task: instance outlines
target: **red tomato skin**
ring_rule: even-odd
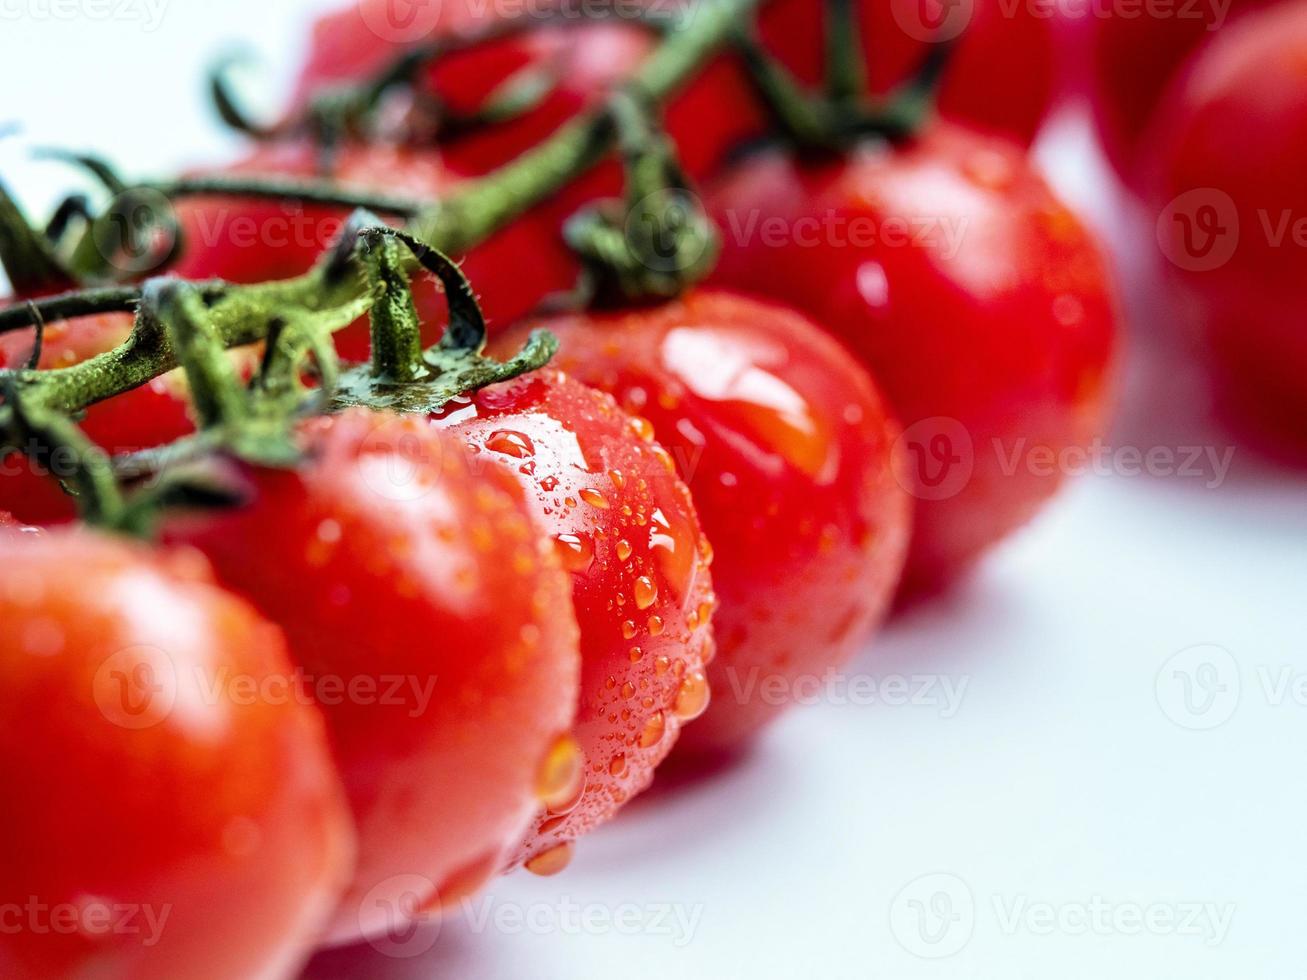
[[[313,688],[360,832],[358,869],[327,934],[332,943],[388,934],[396,910],[407,919],[430,914],[470,893],[498,872],[537,809],[541,768],[554,743],[570,729],[575,709],[578,671],[576,624],[570,613],[568,582],[549,546],[534,531],[515,481],[494,465],[470,472],[459,443],[418,420],[357,410],[309,423],[304,433],[313,462],[298,472],[246,469],[253,502],[242,508],[170,523],[166,537],[195,546],[210,558],[222,583],[250,600],[285,630],[293,660],[310,675],[357,686],[375,682],[377,696],[330,697],[326,687]],[[397,677],[408,685],[386,698]]]
[[[173,372],[117,397],[90,407],[82,424],[83,431],[95,444],[112,453],[131,452],[169,442],[194,431],[182,372]],[[66,494],[44,465],[35,464],[27,456],[15,453],[0,459],[0,509],[7,510],[26,523],[43,525],[65,523],[76,517],[76,499]],[[67,367],[120,345],[130,333],[133,318],[126,314],[109,314],[51,323],[46,326],[40,368],[47,369]],[[35,343],[31,330],[0,334],[0,368],[25,367]]]
[[[653,441],[648,422],[624,414],[611,398],[550,368],[479,392],[470,401],[454,403],[436,420],[480,454],[512,464],[540,528],[555,543],[572,578],[582,662],[579,709],[573,732],[586,757],[585,787],[573,804],[542,813],[513,861],[516,865],[566,844],[610,818],[620,806],[649,785],[654,770],[675,744],[683,716],[697,713],[707,692],[702,670],[714,653],[710,621],[715,602],[708,565],[711,556],[687,488],[676,475],[669,454]]]
[[[0,671],[0,781],[11,804],[0,811],[0,900],[9,927],[0,932],[0,973],[7,977],[204,978],[291,976],[308,955],[353,866],[353,830],[317,712],[294,701],[245,698],[238,683],[261,685],[290,675],[282,634],[245,604],[215,586],[203,560],[193,553],[163,555],[91,532],[60,529],[37,536],[0,534]],[[87,910],[84,929],[66,928],[80,903]],[[135,910],[129,922],[114,909]]]
[[[1144,157],[1159,105],[1187,58],[1210,38],[1224,31],[1228,23],[1245,13],[1268,5],[1275,0],[1231,0],[1219,8],[1213,4],[1195,4],[1185,7],[1185,16],[1163,17],[1136,12],[1138,16],[1124,16],[1121,12],[1090,18],[1091,104],[1100,143],[1110,163],[1129,187],[1140,191]]]
[[[349,214],[348,210],[234,198],[193,198],[178,203],[177,210],[186,246],[174,272],[189,279],[220,278],[243,284],[292,277],[307,272],[336,239]],[[545,296],[572,288],[580,271],[558,232],[537,215],[527,214],[462,257],[464,272],[479,292],[490,330],[502,329],[535,308]],[[433,200],[454,190],[464,179],[438,150],[352,143],[341,149],[332,176],[343,184],[392,196],[411,196],[418,201]],[[307,142],[261,146],[247,158],[222,171],[229,176],[310,178],[317,176],[317,153]],[[444,301],[434,280],[422,275],[414,280],[415,296],[423,321],[433,328],[426,342],[435,342],[446,319]],[[339,352],[348,360],[366,360],[369,352],[369,332],[366,317],[335,335]]]
[[[906,485],[918,500],[904,594],[921,593],[945,584],[996,542],[1029,520],[1061,484],[1061,467],[1033,463],[1086,444],[1101,431],[1117,321],[1116,302],[1101,252],[1077,219],[1057,201],[1017,147],[941,123],[899,151],[872,144],[844,160],[803,166],[778,153],[748,161],[709,193],[709,209],[724,230],[723,258],[710,281],[791,303],[831,331],[866,362],[905,429]]]
[[[1307,158],[1307,12],[1299,5],[1284,4],[1244,17],[1210,41],[1188,64],[1159,109],[1154,141],[1148,146],[1149,199],[1158,218],[1157,231],[1180,314],[1206,340],[1217,391],[1230,420],[1261,447],[1290,459],[1307,459],[1307,295],[1302,274],[1307,265],[1307,186],[1302,178]],[[1217,223],[1205,226],[1204,216],[1214,216]]]
[[[707,673],[715,696],[705,715],[683,733],[677,753],[717,754],[739,748],[782,711],[796,685],[844,663],[872,634],[894,594],[907,550],[912,500],[896,481],[890,458],[899,432],[866,371],[811,321],[788,310],[722,292],[698,291],[667,305],[613,314],[564,316],[542,323],[560,338],[561,348],[553,364],[576,378],[612,394],[627,411],[648,418],[690,489],[714,554],[713,581],[720,603],[713,625],[718,652]]]

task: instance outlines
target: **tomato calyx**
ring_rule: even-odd
[[[366,212],[357,212],[350,220],[327,272],[328,277],[346,273],[355,254],[365,267],[371,290],[372,361],[345,371],[331,396],[334,409],[356,406],[414,414],[439,412],[452,399],[543,367],[557,350],[557,340],[546,331],[534,331],[521,351],[503,362],[484,355],[487,337],[486,323],[470,282],[451,258],[406,232],[389,227]],[[412,298],[406,256],[441,282],[450,316],[440,341],[424,350],[421,346],[421,323]]]
[[[584,270],[579,294],[601,306],[675,298],[707,276],[716,260],[719,247],[718,235],[680,164],[674,144],[656,122],[654,106],[634,92],[618,92],[609,102],[625,179],[624,199],[602,201],[576,212],[564,227],[564,238],[581,259]]]
[[[867,64],[859,40],[857,5],[851,0],[827,0],[825,91],[818,93],[808,92],[783,65],[766,50],[754,22],[737,27],[733,40],[755,93],[768,111],[775,128],[789,145],[799,153],[816,156],[842,155],[857,143],[873,138],[897,144],[911,139],[934,113],[939,90],[959,38],[931,42],[916,69],[886,97],[874,98],[869,94]]]

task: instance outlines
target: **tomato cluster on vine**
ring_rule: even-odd
[[[25,526],[0,527],[2,784],[41,787],[39,798],[3,817],[2,889],[78,911],[100,898],[174,910],[157,943],[89,930],[0,936],[4,975],[282,976],[319,943],[380,942],[394,929],[437,917],[505,871],[561,872],[579,841],[650,784],[660,764],[738,756],[785,709],[795,686],[858,655],[897,602],[942,590],[1040,510],[1061,481],[1004,459],[1085,445],[1102,431],[1112,396],[1115,292],[1094,239],[1048,188],[1025,152],[1053,97],[1051,25],[980,2],[964,42],[909,30],[888,4],[776,0],[743,33],[732,28],[748,0],[722,0],[715,27],[661,8],[640,22],[502,24],[475,3],[444,3],[427,51],[374,30],[385,2],[367,0],[321,22],[285,120],[265,127],[238,120],[263,141],[243,161],[174,182],[167,274],[77,294],[30,276],[0,338],[7,434],[0,506]],[[95,281],[53,237],[36,249],[71,286]],[[691,74],[666,52],[692,51],[702,70],[682,87],[631,72],[633,65]],[[832,32],[846,41],[844,76],[826,70]],[[696,30],[715,31],[716,44],[693,48]]]

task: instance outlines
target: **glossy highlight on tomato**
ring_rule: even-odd
[[[1307,265],[1307,183],[1303,178],[1307,157],[1307,10],[1287,3],[1242,18],[1204,46],[1177,80],[1158,112],[1155,140],[1148,150],[1148,197],[1157,218],[1156,232],[1175,291],[1177,312],[1207,341],[1209,363],[1224,410],[1251,441],[1272,453],[1299,460],[1307,457],[1307,300],[1302,278]]]
[[[101,448],[115,455],[158,446],[184,436],[193,430],[184,375],[179,370],[153,380],[129,392],[91,407],[81,425],[86,435]],[[17,452],[0,459],[0,510],[8,510],[23,522],[42,525],[68,522],[76,516],[76,499],[63,491],[58,480],[73,476],[64,457],[39,456],[36,460]],[[133,318],[127,314],[109,314],[46,324],[40,366],[45,370],[67,367],[119,346],[131,332]],[[35,343],[33,330],[0,334],[0,368],[18,368],[27,365]]]
[[[351,872],[353,829],[317,711],[290,699],[247,697],[247,690],[276,690],[292,673],[281,633],[247,605],[215,586],[204,561],[193,553],[163,553],[82,530],[60,529],[38,534],[0,532],[0,786],[9,804],[0,809],[0,899],[7,913],[0,935],[0,974],[13,979],[70,976],[213,979],[288,975],[306,959]]]
[[[383,935],[411,920],[435,915],[498,873],[542,801],[554,792],[560,755],[568,755],[579,671],[576,622],[570,611],[568,578],[531,523],[532,513],[511,475],[492,464],[470,469],[460,442],[419,420],[358,410],[307,422],[303,434],[309,462],[296,472],[240,467],[249,502],[235,509],[170,519],[164,538],[196,547],[211,559],[221,582],[248,599],[285,630],[293,660],[307,674],[312,700],[321,710],[360,834],[358,868],[327,934],[333,943]]]
[[[1039,461],[1088,442],[1103,429],[1117,320],[1116,299],[1102,254],[1082,223],[1056,199],[1022,153],[1006,142],[940,123],[900,148],[870,142],[842,160],[802,163],[776,151],[747,160],[708,193],[708,208],[723,230],[723,258],[709,281],[790,303],[830,331],[865,362],[904,427],[904,485],[916,498],[913,541],[905,578],[905,595],[925,591],[948,582],[995,543],[1030,519],[1062,483],[1062,472]]]
[[[579,706],[573,733],[585,763],[574,784],[546,806],[513,861],[540,873],[553,873],[566,864],[572,841],[611,817],[624,803],[649,785],[655,768],[670,751],[684,723],[698,717],[708,705],[709,689],[704,669],[714,653],[711,625],[715,602],[709,570],[711,554],[688,491],[667,451],[655,441],[648,420],[622,412],[612,398],[549,368],[451,403],[435,422],[479,455],[512,467],[530,505],[538,529],[546,533],[571,575],[582,662]]]
[[[690,490],[714,553],[713,580],[720,604],[713,624],[718,654],[707,670],[714,697],[705,715],[683,733],[677,754],[726,752],[738,748],[793,701],[794,686],[844,662],[864,645],[894,595],[907,549],[911,499],[896,481],[891,456],[899,431],[865,369],[809,320],[786,309],[723,292],[699,291],[665,305],[608,314],[568,315],[539,323],[559,336],[562,348],[552,363],[581,381],[613,394],[625,410],[648,419]],[[521,339],[510,334],[504,344],[510,348]]]

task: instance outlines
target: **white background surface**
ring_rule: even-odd
[[[644,977],[1003,978],[1287,978],[1307,976],[1307,791],[1304,787],[1307,674],[1307,475],[1276,470],[1240,449],[1220,486],[1209,463],[1196,478],[1089,474],[951,596],[894,622],[848,673],[892,697],[896,675],[933,685],[922,704],[841,704],[840,691],[781,723],[746,762],[711,779],[662,789],[631,807],[622,821],[582,843],[572,869],[556,879],[513,876],[407,949],[435,945],[419,958],[388,958],[366,948],[318,957],[313,976],[506,978]],[[0,174],[39,210],[80,178],[26,155],[34,144],[99,149],[142,176],[233,152],[202,100],[201,68],[232,40],[242,38],[263,56],[269,93],[294,71],[307,13],[324,5],[303,0],[83,0],[0,0],[0,123],[20,123],[21,133],[0,141]],[[1139,270],[1152,261],[1146,237],[1131,266],[1135,367],[1112,447],[1210,447],[1221,455],[1230,440],[1209,431]],[[1041,148],[1059,186],[1120,242],[1123,221],[1074,113]],[[1192,689],[1205,713],[1186,708],[1185,683]],[[921,927],[941,929],[939,943],[923,942]],[[1199,643],[1221,647],[1170,659]],[[950,710],[944,687],[962,696]]]

